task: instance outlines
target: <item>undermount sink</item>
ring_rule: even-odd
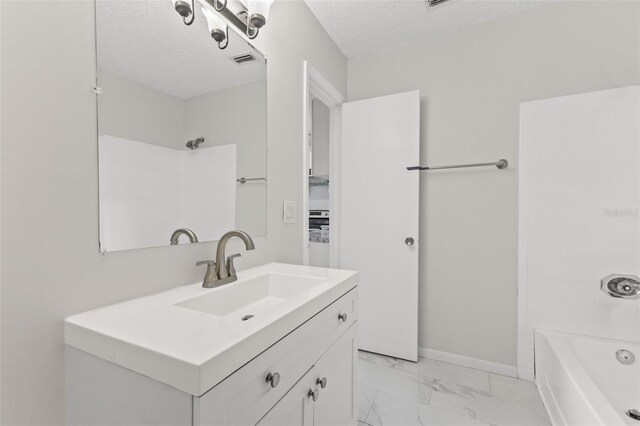
[[[247,320],[270,311],[274,308],[286,301],[307,292],[319,284],[326,281],[326,279],[313,277],[278,273],[269,273],[229,286],[220,287],[217,291],[187,300],[177,304],[175,306],[194,310],[222,317],[236,318],[240,320]]]

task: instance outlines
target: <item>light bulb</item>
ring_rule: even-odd
[[[179,15],[183,17],[183,19],[189,17],[193,12],[191,8],[191,6],[189,2],[184,0],[171,0],[172,3],[176,11]]]
[[[225,22],[215,13],[207,8],[203,7],[202,6],[201,10],[206,19],[208,28],[211,36],[216,42],[220,43],[224,41],[226,37],[227,31],[227,26]]]
[[[275,0],[248,0],[248,9],[249,19],[252,26],[256,28],[261,28],[265,25],[268,18],[269,12],[271,6]]]

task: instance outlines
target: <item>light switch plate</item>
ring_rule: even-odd
[[[294,201],[284,201],[283,204],[283,222],[286,223],[295,223],[296,221],[296,202]]]

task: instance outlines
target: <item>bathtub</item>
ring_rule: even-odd
[[[536,382],[545,406],[554,425],[623,425],[640,426],[640,421],[632,419],[625,414],[631,407],[640,410],[640,344],[636,343],[575,335],[549,331],[537,330],[535,338],[535,358]],[[630,365],[624,365],[616,359],[616,352],[620,349],[630,350],[635,356],[637,361]]]

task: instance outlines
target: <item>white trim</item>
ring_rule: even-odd
[[[308,211],[309,188],[308,169],[309,171],[308,156],[308,135],[311,117],[309,113],[311,98],[309,87],[309,65],[307,61],[303,62],[303,100],[302,109],[303,115],[302,138],[302,205],[299,211],[303,222],[302,231],[302,265],[309,265],[309,245],[308,241],[309,229]]]
[[[418,351],[420,357],[471,368],[505,376],[513,377],[517,377],[518,370],[517,367],[505,364],[465,356],[427,348],[419,348]]]
[[[522,131],[524,124],[529,118],[529,102],[519,104],[519,149],[518,172],[518,279],[517,293],[518,297],[518,313],[517,356],[518,376],[523,379],[533,381],[535,376],[534,363],[534,329],[528,325],[528,265],[527,261],[528,237],[528,181],[527,177],[528,163],[528,146],[526,138]]]
[[[341,163],[341,131],[342,118],[341,103],[330,109],[330,166],[329,170],[330,176],[330,189],[329,193],[330,199],[331,224],[329,232],[329,267],[334,268],[339,268],[339,247],[340,217]]]
[[[0,124],[0,147],[2,146],[3,142],[2,140],[1,123]],[[2,257],[0,252],[0,277],[2,276],[1,272],[2,268]],[[0,405],[0,424],[2,424],[2,415],[1,402]],[[0,112],[2,109],[2,97],[0,92]],[[1,390],[2,386],[0,384],[0,401],[2,400],[1,395]],[[2,353],[1,348],[1,337],[0,340],[0,354]],[[1,190],[0,193],[0,206],[2,205],[1,200]],[[0,294],[2,294],[1,289],[1,279],[0,282]],[[0,319],[1,317],[1,308],[0,309]],[[3,68],[0,65],[0,70]],[[0,308],[2,305],[0,302]],[[1,6],[0,8],[0,13],[1,11]],[[0,356],[0,361],[1,359],[1,354]],[[1,65],[1,60],[0,59],[0,63]],[[1,41],[1,37],[0,35],[0,39]],[[0,71],[0,75],[1,75],[1,71]],[[0,15],[1,17],[1,12]],[[0,33],[1,35],[1,30]],[[0,187],[1,189],[1,184]],[[1,237],[0,240],[1,242]]]
[[[303,188],[301,213],[303,222],[302,249],[303,265],[309,265],[308,220],[308,203],[309,197],[308,174],[309,167],[308,160],[308,134],[311,126],[310,107],[311,99],[317,98],[330,109],[330,201],[331,221],[329,249],[330,253],[330,267],[338,268],[338,258],[339,202],[340,175],[339,177],[341,121],[341,106],[346,98],[321,74],[307,61],[304,61],[303,68],[303,145],[302,178]]]
[[[309,85],[309,91],[324,104],[330,108],[341,105],[345,100],[343,95],[309,63],[305,60],[305,66],[307,73]]]

